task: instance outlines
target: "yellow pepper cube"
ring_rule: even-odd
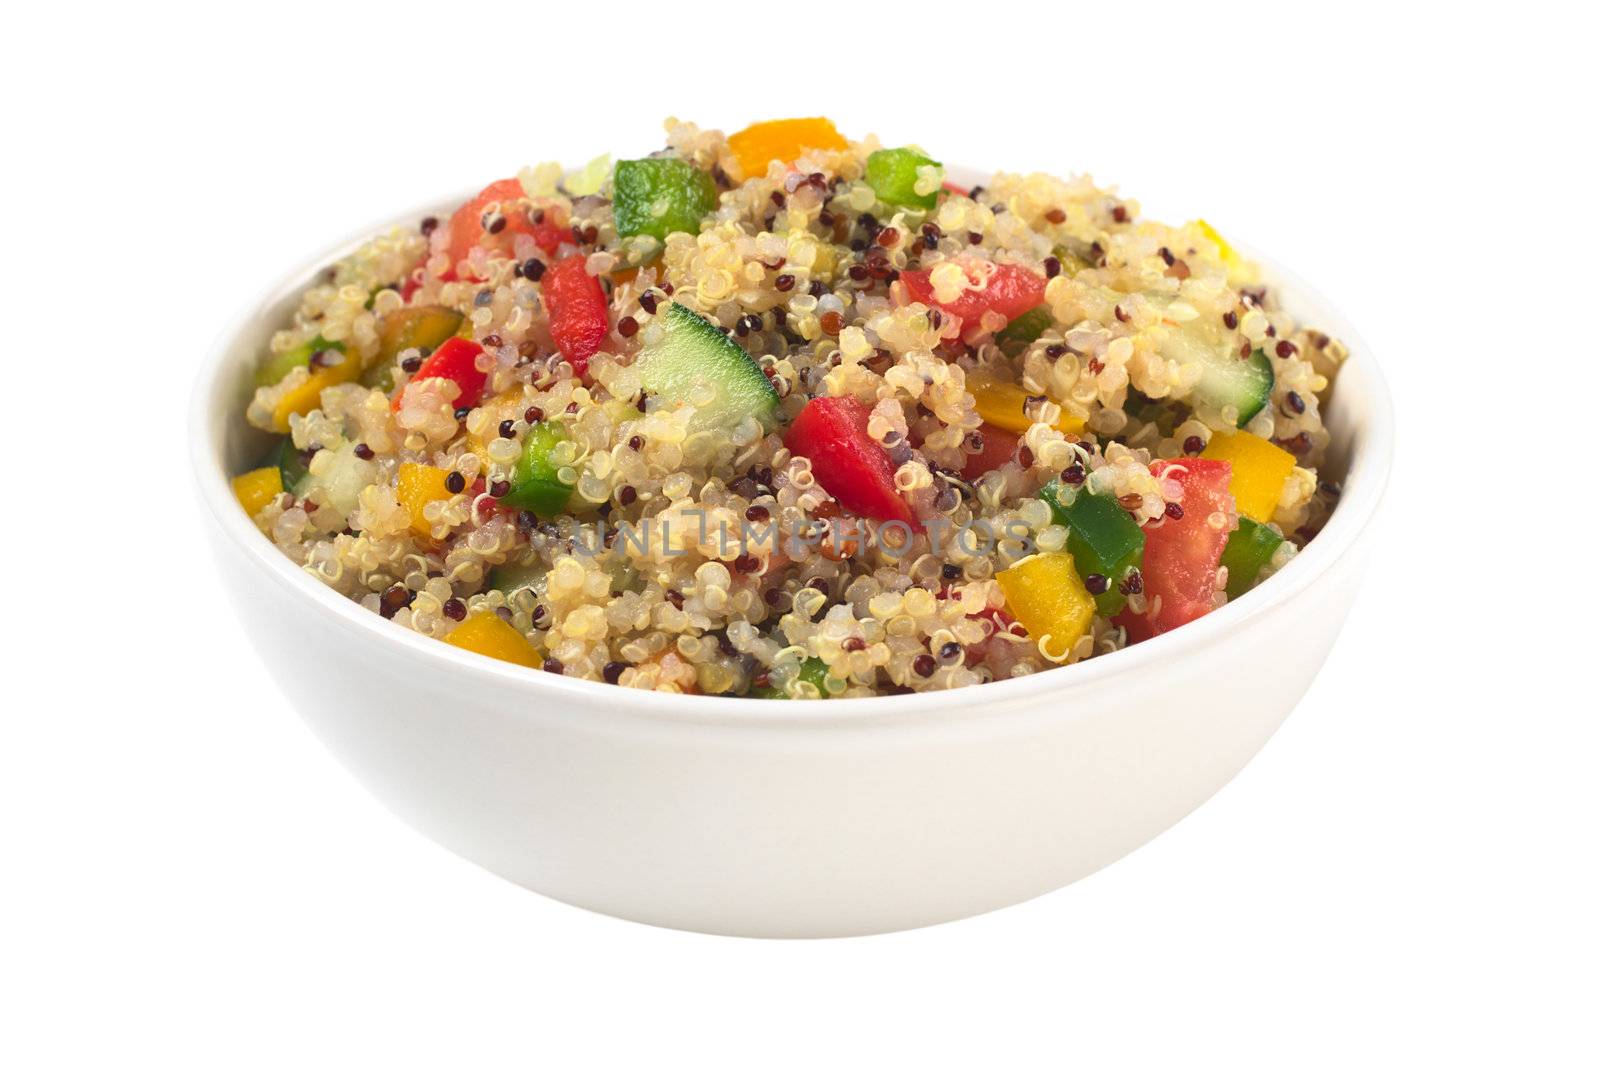
[[[738,161],[745,178],[763,177],[771,161],[791,163],[808,149],[842,150],[848,147],[848,141],[839,133],[831,120],[819,117],[776,120],[756,123],[728,137],[728,144]]]
[[[230,480],[234,494],[248,514],[253,517],[284,490],[278,467],[263,467],[240,475]]]
[[[1094,618],[1096,605],[1078,574],[1071,555],[1065,552],[1047,552],[1022,560],[996,576],[1010,613],[1036,641],[1044,641],[1043,650],[1049,655],[1062,656],[1088,632]]]
[[[460,648],[526,667],[537,668],[542,667],[542,659],[529,643],[526,637],[492,611],[475,615],[464,621],[444,637],[444,641]]]
[[[978,375],[968,375],[967,388],[976,401],[976,409],[983,422],[1018,433],[1025,433],[1033,424],[1026,411],[1026,404],[1030,395],[1017,385]],[[1055,428],[1065,434],[1081,435],[1085,427],[1085,420],[1064,410],[1053,424]]]
[[[1240,513],[1260,523],[1269,522],[1275,512],[1286,481],[1296,464],[1294,455],[1251,432],[1216,433],[1201,454],[1203,458],[1228,461],[1232,468],[1231,488]]]
[[[499,437],[499,426],[503,421],[516,419],[529,407],[522,388],[518,386],[484,401],[480,406],[487,410],[489,417],[482,434],[468,432],[468,445],[472,452],[478,456],[486,470],[490,462],[488,447],[491,442]]]
[[[280,397],[274,409],[273,420],[274,429],[281,433],[289,433],[289,418],[293,414],[305,415],[318,407],[323,389],[335,385],[349,382],[357,378],[362,369],[360,359],[353,354],[332,352],[330,356],[342,357],[339,362],[328,366],[314,368],[307,379],[299,385],[290,389]]]
[[[411,463],[401,463],[397,473],[397,497],[410,514],[412,528],[419,536],[430,537],[432,533],[432,525],[423,513],[426,505],[434,501],[449,499],[453,495],[446,486],[449,471],[426,465]]]

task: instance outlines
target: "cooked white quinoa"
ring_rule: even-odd
[[[1217,433],[1234,431],[1238,412],[1194,403],[1201,367],[1170,356],[1173,329],[1206,321],[1243,352],[1265,350],[1273,369],[1269,402],[1240,430],[1276,443],[1296,458],[1270,521],[1287,538],[1260,575],[1277,570],[1322,525],[1338,494],[1316,476],[1328,439],[1318,407],[1345,352],[1337,341],[1295,322],[1204,223],[1170,226],[1141,218],[1138,204],[1084,178],[999,174],[969,196],[954,190],[926,210],[883,204],[864,174],[875,137],[747,174],[722,133],[669,119],[666,152],[714,175],[718,201],[698,230],[656,238],[617,236],[610,174],[598,167],[567,175],[554,163],[522,171],[519,198],[500,201],[489,214],[539,213],[572,228],[557,256],[519,232],[504,256],[473,254],[481,280],[453,280],[449,225],[432,219],[374,237],[313,285],[264,358],[336,342],[365,369],[362,378],[322,389],[319,406],[286,421],[311,477],[260,506],[254,520],[287,556],[337,592],[422,634],[443,639],[469,617],[494,612],[526,637],[548,670],[623,686],[719,695],[855,696],[965,686],[1039,671],[1123,647],[1125,628],[1101,614],[1066,653],[1049,656],[1011,618],[995,575],[1026,555],[1063,549],[1067,536],[1038,491],[1058,477],[1113,496],[1142,525],[1161,523],[1171,497],[1147,465],[1196,453]],[[870,538],[846,548],[740,541],[740,523],[791,530],[842,511],[783,435],[809,399],[851,395],[872,408],[868,432],[885,447],[911,513],[1013,533],[973,552],[952,538],[936,553],[923,533],[901,554]],[[669,406],[645,391],[634,356],[661,336],[663,312],[675,300],[720,325],[768,375],[779,397],[772,427],[747,417],[728,430],[695,430],[693,396]],[[955,299],[966,281],[956,259],[1021,265],[1042,278],[1051,324],[1026,346],[996,344],[990,321],[961,324],[909,298],[899,272],[928,268],[939,300]],[[455,385],[444,378],[403,388],[424,354],[412,348],[380,361],[380,323],[401,306],[442,306],[465,316],[460,333],[483,345],[484,401],[458,413]],[[582,378],[552,344],[540,265],[580,254],[609,291],[608,332]],[[967,386],[980,371],[1039,397],[1012,461],[968,481],[960,476],[983,424]],[[529,414],[566,428],[553,457],[572,493],[564,514],[547,519],[498,506],[530,429]],[[426,505],[423,536],[396,488],[402,462],[449,470],[454,494]],[[246,414],[253,426],[274,429],[274,407],[313,372],[304,366],[257,390]],[[594,554],[574,550],[600,523],[649,521],[650,543],[623,537]],[[534,580],[510,593],[489,587],[494,572],[527,567]],[[798,677],[803,663],[821,660],[824,693]],[[1086,421],[1081,435],[1055,427],[1063,414]],[[937,170],[918,175],[919,194],[939,188]]]

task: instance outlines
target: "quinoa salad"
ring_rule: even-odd
[[[323,272],[261,357],[244,419],[278,437],[271,451],[232,484],[259,530],[309,575],[400,627],[518,665],[630,688],[778,700],[864,696],[969,686],[1069,665],[1178,628],[1271,579],[1322,526],[1339,493],[1317,470],[1330,439],[1319,410],[1346,349],[1285,313],[1257,270],[1204,220],[1173,226],[1142,218],[1138,203],[1082,177],[998,173],[979,188],[953,185],[932,150],[849,138],[822,118],[763,121],[731,135],[668,119],[665,148],[570,169],[549,162],[492,183],[456,210],[378,234]]]

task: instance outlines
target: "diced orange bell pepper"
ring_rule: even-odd
[[[841,150],[848,147],[848,141],[839,133],[830,119],[818,117],[774,120],[756,123],[728,137],[728,144],[738,161],[746,179],[764,176],[770,161],[792,163],[808,149]]]
[[[1030,395],[1017,385],[981,375],[969,375],[966,383],[968,392],[975,396],[977,413],[987,423],[1018,433],[1025,433],[1034,423],[1026,414],[1026,402]],[[1063,409],[1053,426],[1064,434],[1081,434],[1085,427],[1085,420]]]
[[[246,511],[252,518],[277,496],[284,491],[280,471],[276,466],[256,469],[231,479],[231,484],[234,494]]]
[[[1078,574],[1071,555],[1066,552],[1047,552],[1022,560],[996,576],[1009,612],[1037,642],[1043,639],[1045,653],[1058,656],[1067,652],[1089,629],[1095,614],[1095,603]]]
[[[1261,523],[1269,522],[1275,512],[1287,478],[1296,465],[1295,456],[1253,433],[1241,432],[1215,434],[1200,455],[1204,458],[1227,461],[1232,467],[1231,488],[1239,513]]]
[[[325,353],[328,359],[339,357],[340,361],[329,366],[313,367],[308,378],[299,385],[290,389],[279,398],[273,412],[273,428],[280,433],[289,433],[289,418],[293,414],[305,415],[319,407],[322,389],[356,380],[362,369],[361,360],[353,353],[330,352]]]
[[[448,499],[453,495],[445,485],[449,472],[432,466],[412,463],[401,463],[397,475],[397,496],[411,516],[411,527],[419,536],[428,537],[432,535],[432,525],[423,513],[427,503]]]
[[[542,666],[542,659],[530,644],[527,638],[494,612],[483,612],[470,617],[444,637],[444,641],[460,648],[526,667],[537,668]]]

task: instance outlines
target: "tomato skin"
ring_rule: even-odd
[[[609,330],[609,303],[599,280],[587,272],[585,256],[575,255],[559,261],[545,271],[540,282],[548,310],[551,336],[561,353],[580,376],[585,372],[589,358],[599,350]]]
[[[997,426],[985,424],[980,429],[984,445],[980,452],[969,455],[961,472],[963,478],[971,481],[990,471],[998,469],[1015,457],[1021,441],[1020,435]]]
[[[1227,461],[1188,458],[1172,461],[1158,460],[1150,466],[1152,474],[1177,482],[1184,489],[1181,518],[1168,516],[1156,524],[1144,525],[1145,543],[1142,567],[1143,591],[1147,601],[1160,596],[1159,611],[1152,615],[1137,615],[1125,610],[1114,620],[1127,629],[1130,641],[1138,641],[1167,632],[1213,610],[1217,574],[1226,541],[1238,524],[1235,504],[1230,492],[1231,466]],[[1207,515],[1220,511],[1227,519],[1220,530],[1207,523]]]
[[[450,337],[426,359],[407,383],[433,378],[447,378],[457,383],[461,391],[454,403],[456,407],[476,407],[480,403],[487,381],[487,374],[476,367],[476,358],[483,350],[481,345],[461,337]],[[392,406],[397,411],[404,393],[404,389],[394,399]]]
[[[492,203],[508,203],[523,199],[526,195],[518,178],[508,178],[491,183],[454,213],[449,220],[447,250],[453,264],[459,265],[466,260],[475,247],[484,247],[492,256],[513,257],[517,234],[529,234],[546,254],[554,255],[562,240],[571,241],[571,237],[562,220],[552,218],[548,211],[541,223],[534,223],[525,211],[509,210],[502,213],[506,224],[498,233],[488,233],[483,226],[483,215]]]
[[[984,311],[992,311],[1006,317],[1007,323],[1042,303],[1046,282],[1040,275],[1016,264],[997,264],[994,268],[986,287],[979,290],[966,290],[955,300],[949,303],[940,303],[935,300],[930,270],[905,271],[900,274],[910,300],[937,307],[961,319],[964,326],[969,329],[978,327]],[[978,279],[980,269],[973,260],[961,263],[969,278]]]
[[[845,508],[874,520],[906,522],[914,531],[921,528],[894,482],[894,471],[886,451],[867,431],[871,408],[852,397],[821,397],[810,400],[791,424],[784,442],[793,453],[809,458],[816,481]]]

